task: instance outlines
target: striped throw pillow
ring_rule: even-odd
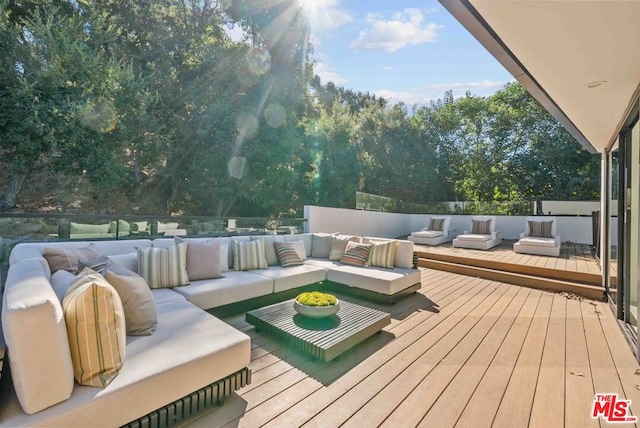
[[[489,220],[472,220],[472,234],[482,234],[486,235],[491,234],[491,223],[492,219],[487,219]]]
[[[528,221],[530,236],[535,237],[542,237],[549,238],[553,237],[551,233],[552,231],[552,227],[553,221]]]
[[[396,241],[390,241],[388,242],[372,243],[368,264],[371,266],[374,266],[392,269],[394,268],[395,255],[398,242]]]
[[[190,284],[186,268],[187,243],[182,243],[177,245],[164,248],[153,248],[149,247],[141,248],[137,248],[139,276],[142,276],[152,289],[173,287]]]
[[[92,260],[82,261],[78,263],[78,271],[82,271],[86,268],[89,268],[94,271],[103,274],[106,266],[111,260],[106,256],[104,255],[100,257]]]
[[[232,241],[233,247],[233,254],[234,260],[233,262],[234,270],[239,271],[258,269],[267,269],[268,266],[265,255],[265,240],[256,240],[249,242],[242,242]]]
[[[341,263],[350,265],[359,266],[364,266],[367,264],[369,257],[371,244],[361,244],[352,242],[348,242],[344,253],[340,261]]]
[[[443,231],[443,227],[445,219],[439,218],[440,219],[435,218],[431,218],[429,222],[428,230],[435,231]]]
[[[67,291],[63,300],[63,311],[68,335],[75,380],[82,385],[98,387],[106,387],[118,374],[125,361],[126,333],[124,310],[119,296],[115,289],[99,274],[87,268],[74,280]]]
[[[295,266],[304,264],[303,260],[299,254],[297,246],[292,242],[274,242],[275,250],[277,254],[281,266],[286,267],[291,266]]]

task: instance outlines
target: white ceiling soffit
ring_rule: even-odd
[[[590,1],[532,0],[508,1],[482,0],[439,0],[442,4],[519,82],[588,150],[602,152],[615,140],[640,84],[640,1],[620,1],[612,0]],[[591,82],[607,82],[593,88],[587,87]]]

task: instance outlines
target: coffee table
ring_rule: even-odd
[[[262,330],[273,335],[319,359],[330,361],[362,341],[381,330],[391,322],[391,314],[342,300],[340,302],[340,309],[337,314],[324,318],[308,318],[297,313],[293,307],[293,300],[289,300],[245,313],[246,321],[255,326],[257,330]]]

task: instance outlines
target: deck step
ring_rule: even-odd
[[[531,266],[513,263],[507,263],[499,261],[476,258],[433,252],[422,251],[418,250],[417,255],[419,259],[424,259],[476,267],[506,272],[532,276],[594,286],[602,288],[602,278],[600,274],[546,268],[537,266]]]
[[[574,293],[595,300],[602,301],[604,298],[604,288],[600,286],[579,283],[574,281],[567,281],[555,278],[550,278],[483,267],[466,264],[443,261],[432,258],[424,258],[419,254],[418,265],[422,267],[450,272],[518,285],[538,289]],[[483,260],[475,260],[479,263]]]

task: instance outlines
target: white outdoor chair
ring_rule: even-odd
[[[560,253],[561,243],[561,235],[556,232],[557,222],[556,217],[544,216],[538,216],[536,217],[527,217],[526,222],[525,232],[520,234],[520,240],[513,245],[513,252],[558,257]]]
[[[427,223],[427,227],[420,231],[414,232],[407,238],[416,244],[431,245],[436,245],[452,241],[455,235],[455,229],[450,229],[451,217],[447,216],[431,216]],[[440,220],[442,220],[442,224],[440,225]]]
[[[502,242],[502,231],[496,231],[496,216],[473,216],[472,218],[470,230],[466,230],[462,235],[458,235],[453,241],[453,247],[460,248],[465,248],[485,250],[492,248],[498,245]]]

